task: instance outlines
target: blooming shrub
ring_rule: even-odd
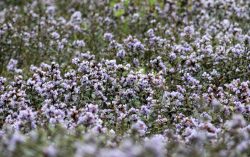
[[[0,156],[6,157],[27,156],[62,157],[66,156],[85,157],[177,157],[181,156],[186,157],[215,157],[250,157],[250,152],[250,23],[250,0],[209,0],[149,0],[145,1],[137,0],[97,0],[93,1],[83,0],[43,0],[13,1],[7,0],[0,3]]]

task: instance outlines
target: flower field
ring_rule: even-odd
[[[250,0],[244,0],[1,0],[0,5],[0,157],[250,157]]]

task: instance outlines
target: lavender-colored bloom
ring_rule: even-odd
[[[137,122],[132,125],[132,130],[133,130],[139,133],[140,136],[144,136],[146,133],[148,127],[146,125],[143,121],[139,120]]]
[[[56,32],[52,32],[51,35],[52,38],[55,39],[59,39],[60,38],[60,34]]]
[[[106,33],[104,34],[104,38],[106,41],[110,41],[109,42],[113,40],[113,34],[111,33]]]
[[[12,72],[16,70],[17,69],[17,65],[18,61],[14,59],[10,59],[9,64],[8,62],[7,69],[8,71],[12,71]]]
[[[70,23],[75,25],[79,25],[82,21],[82,15],[80,11],[77,11],[73,13],[70,19]]]
[[[46,156],[51,157],[56,157],[58,153],[58,150],[54,147],[56,146],[51,145],[43,149],[43,152]]]
[[[154,135],[154,136],[150,138],[146,138],[144,142],[144,146],[145,148],[151,150],[149,151],[153,151],[155,157],[163,157],[166,152],[165,148],[166,144],[166,140],[164,136],[162,135]]]
[[[85,42],[82,40],[76,40],[73,42],[73,46],[76,46],[74,47],[80,48],[85,47]]]
[[[120,49],[120,51],[119,49],[116,55],[116,56],[120,58],[124,58],[126,54],[126,51],[124,49]]]

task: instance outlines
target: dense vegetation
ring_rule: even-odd
[[[170,157],[250,157],[250,20],[250,0],[244,0],[24,0],[5,0],[0,2],[0,157],[32,156],[52,157]]]

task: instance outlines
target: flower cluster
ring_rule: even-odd
[[[172,1],[150,0],[146,1],[112,0],[81,1],[77,0],[36,0],[32,1],[8,1],[0,2],[0,152],[0,156],[12,157],[17,156],[41,156],[52,157],[71,156],[80,157],[84,156],[97,157],[148,157],[181,156],[185,157],[216,156],[220,157],[249,156],[250,136],[250,1],[246,0],[199,0],[182,0]]]

